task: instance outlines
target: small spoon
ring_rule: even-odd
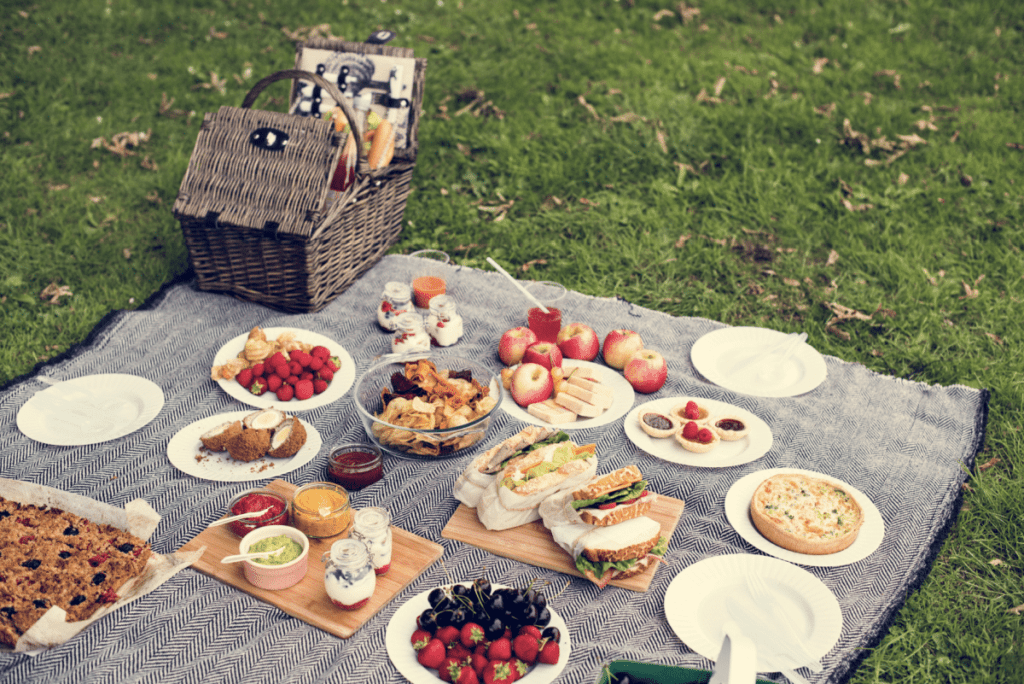
[[[260,511],[245,513],[220,519],[210,524],[207,528],[210,528],[226,524],[238,520],[253,518],[258,518],[270,511],[270,506]]]
[[[221,563],[233,563],[247,560],[262,559],[273,557],[279,555],[284,551],[285,547],[283,546],[273,551],[260,552],[227,556],[221,559]]]

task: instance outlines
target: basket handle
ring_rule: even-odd
[[[359,142],[363,140],[364,131],[360,130],[357,118],[343,95],[339,91],[336,86],[318,74],[298,69],[291,69],[275,72],[265,77],[256,83],[245,97],[240,107],[247,109],[250,108],[261,93],[271,84],[278,81],[300,79],[311,81],[327,91],[343,111],[349,123],[352,130],[356,135],[358,158],[358,165],[357,172],[366,173],[368,169],[366,160],[367,156]]]

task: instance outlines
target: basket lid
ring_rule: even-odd
[[[217,112],[206,115],[173,209],[175,216],[198,219],[275,234],[288,234],[308,239],[322,219],[330,181],[342,151],[342,139],[329,121],[294,116],[277,112],[222,106]]]

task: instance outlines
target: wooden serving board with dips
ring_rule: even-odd
[[[327,595],[324,584],[324,566],[320,559],[341,536],[324,539],[311,539],[307,571],[303,580],[293,587],[278,591],[261,589],[249,583],[243,575],[242,563],[223,564],[220,559],[238,553],[239,538],[226,525],[206,529],[182,547],[182,551],[196,550],[205,545],[206,549],[201,558],[193,565],[195,569],[275,606],[292,616],[343,639],[349,638],[424,571],[441,557],[444,547],[392,525],[393,550],[391,567],[387,573],[376,577],[376,588],[368,604],[353,612],[336,607]],[[264,487],[289,499],[298,487],[283,480],[274,480]]]
[[[487,530],[480,522],[475,509],[461,503],[441,533],[442,537],[464,542],[501,556],[540,567],[580,577],[584,577],[577,569],[573,558],[555,543],[550,532],[539,520],[510,529],[498,531]],[[684,501],[659,494],[657,501],[647,516],[660,524],[663,537],[670,542],[684,508]],[[637,575],[623,580],[612,580],[609,585],[641,592],[647,591],[661,562]]]

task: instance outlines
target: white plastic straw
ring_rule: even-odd
[[[496,262],[492,258],[488,257],[485,259],[499,272],[508,278],[523,294],[546,314],[550,311],[538,300],[517,280],[506,271]]]

